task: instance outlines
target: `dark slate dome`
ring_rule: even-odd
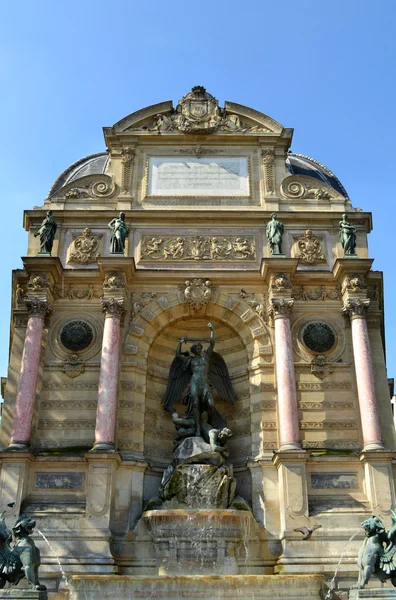
[[[77,161],[67,168],[55,181],[50,190],[48,196],[50,197],[54,195],[65,185],[77,180],[82,177],[90,175],[105,174],[109,160],[109,155],[106,151],[101,153],[91,154]]]
[[[321,181],[334,189],[343,196],[348,199],[348,195],[345,189],[337,177],[329,169],[319,162],[312,158],[305,155],[289,152],[286,161],[286,165],[289,171],[293,175],[303,175],[315,178]]]

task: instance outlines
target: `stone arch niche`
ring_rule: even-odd
[[[124,346],[121,370],[120,400],[118,413],[117,444],[121,451],[141,457],[160,470],[168,465],[171,456],[174,430],[170,414],[163,410],[161,400],[165,389],[171,363],[174,357],[178,339],[184,335],[209,339],[210,333],[207,324],[211,319],[216,329],[216,351],[220,352],[226,361],[238,399],[233,407],[218,399],[216,405],[234,434],[230,442],[230,460],[237,471],[240,466],[243,472],[249,457],[259,454],[263,448],[277,448],[276,431],[269,432],[262,425],[264,400],[271,400],[267,408],[274,412],[264,417],[274,423],[276,407],[273,401],[273,383],[264,382],[266,377],[273,381],[272,346],[270,333],[265,323],[253,309],[240,297],[232,294],[216,292],[213,301],[198,311],[194,311],[184,302],[180,292],[171,292],[166,294],[154,294],[154,298],[134,316],[129,327]],[[183,407],[178,405],[176,409],[181,414]],[[270,436],[272,441],[265,441]]]
[[[145,421],[144,419],[144,454],[148,460],[171,460],[175,430],[170,413],[162,409],[161,402],[167,383],[170,365],[175,355],[175,351],[179,338],[185,336],[209,340],[210,331],[207,327],[208,315],[192,316],[174,321],[162,330],[151,346],[148,356]],[[249,398],[248,358],[245,346],[239,334],[228,324],[212,317],[212,321],[216,332],[216,349],[225,359],[238,400],[234,406],[227,405],[214,391],[216,407],[234,433],[229,443],[231,461],[244,457],[246,461],[251,452],[251,432]],[[179,415],[184,415],[185,408],[180,401],[175,407]],[[192,343],[187,343],[183,349],[188,350]]]

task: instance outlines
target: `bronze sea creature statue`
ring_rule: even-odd
[[[0,515],[0,589],[4,588],[5,584],[8,582],[12,585],[16,586],[23,577],[26,577],[31,588],[35,590],[46,590],[45,586],[40,584],[38,577],[38,569],[40,565],[40,553],[34,542],[30,536],[36,524],[35,520],[31,519],[28,515],[24,514],[20,515],[16,520],[11,532],[6,525],[3,511]]]
[[[203,415],[204,411],[207,416],[207,422],[213,429],[222,430],[225,426],[225,421],[214,406],[213,387],[216,389],[221,398],[231,405],[235,404],[236,398],[225,361],[219,353],[214,352],[215,338],[214,326],[211,322],[207,325],[211,330],[211,334],[208,347],[203,351],[202,340],[184,337],[180,339],[176,351],[176,355],[171,365],[166,391],[162,402],[165,409],[173,414],[174,422],[178,417],[173,408],[189,384],[189,389],[185,395],[183,402],[186,407],[186,413],[184,418],[188,420],[189,425],[186,429],[186,437],[205,437]],[[190,352],[182,352],[182,344],[190,341],[196,342],[191,346]]]
[[[396,588],[396,514],[392,509],[392,523],[389,529],[385,529],[384,525],[381,519],[376,516],[372,516],[361,523],[365,531],[366,538],[359,552],[358,559],[359,574],[358,581],[351,589],[363,589],[373,574],[383,583],[389,579]]]

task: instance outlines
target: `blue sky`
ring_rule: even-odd
[[[55,178],[70,164],[84,155],[104,150],[102,126],[108,126],[141,107],[172,98],[174,103],[194,85],[203,85],[223,104],[226,99],[256,108],[295,130],[292,150],[312,156],[332,169],[347,189],[354,205],[373,212],[374,230],[370,236],[370,256],[375,258],[374,269],[385,272],[386,328],[388,376],[396,376],[395,308],[396,286],[392,240],[396,225],[393,138],[395,134],[395,31],[396,3],[390,0],[310,0],[288,1],[246,0],[242,2],[185,1],[81,0],[2,1],[0,17],[0,105],[3,141],[0,148],[2,207],[0,244],[2,293],[0,299],[0,375],[6,375],[9,337],[11,270],[21,266],[20,256],[26,253],[27,238],[22,226],[23,210],[41,204]]]

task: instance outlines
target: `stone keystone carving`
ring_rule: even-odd
[[[333,372],[333,370],[330,363],[326,360],[325,356],[319,354],[313,358],[311,362],[311,373],[318,378],[322,380]]]
[[[197,310],[206,306],[211,299],[212,295],[213,287],[210,280],[194,279],[191,281],[186,279],[184,286],[181,286],[185,301],[188,303],[193,310]]]
[[[80,264],[87,264],[94,263],[100,255],[98,251],[99,243],[98,239],[101,239],[103,234],[94,234],[89,228],[85,228],[81,234],[76,233],[72,234],[74,239],[69,257],[68,262],[74,262]]]
[[[321,247],[320,237],[313,234],[312,230],[307,230],[300,236],[295,236],[297,243],[299,252],[296,256],[302,264],[310,265],[314,265],[326,262],[325,256]]]

